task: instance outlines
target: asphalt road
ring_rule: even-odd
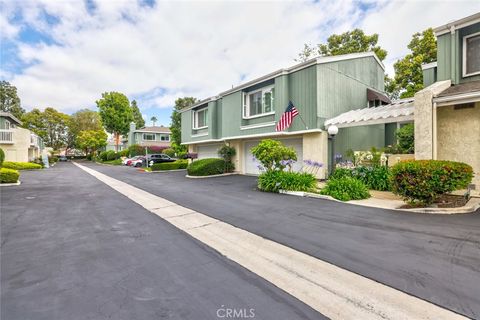
[[[228,312],[252,316],[256,319],[323,319],[324,317],[306,305],[190,237],[70,163],[61,163],[51,169],[39,171],[23,171],[21,177],[22,185],[1,188],[1,320],[54,319],[196,319],[224,319]]]
[[[480,213],[457,215],[434,215],[410,213],[357,206],[324,200],[265,193],[255,190],[256,179],[252,177],[237,176],[203,179],[187,179],[184,172],[158,173],[142,173],[133,168],[85,164],[96,170],[177,203],[311,255],[472,318],[480,318]]]

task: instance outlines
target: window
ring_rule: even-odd
[[[157,140],[155,138],[155,134],[153,133],[143,133],[143,140],[146,141],[153,141]]]
[[[274,113],[274,86],[269,86],[256,91],[249,92],[244,94],[243,109],[243,118],[250,118],[257,117]]]
[[[480,74],[480,33],[477,33],[464,37],[463,42],[463,76],[469,76],[473,75]]]
[[[195,110],[193,116],[193,129],[199,129],[206,128],[207,126],[207,121],[208,109],[206,108],[202,108],[204,109]]]
[[[168,135],[161,135],[161,141],[170,141],[170,136]]]
[[[8,130],[10,129],[10,122],[7,120],[5,120],[5,129]]]

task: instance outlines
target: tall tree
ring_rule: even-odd
[[[316,48],[304,43],[304,49],[300,52],[296,61],[305,61],[316,56],[332,56],[353,53],[366,52],[373,51],[382,62],[387,57],[387,51],[377,45],[378,41],[378,34],[366,35],[362,29],[355,29],[341,34],[334,34],[330,36],[325,44],[318,44]]]
[[[77,144],[78,148],[84,150],[86,154],[91,154],[95,153],[98,149],[107,145],[107,135],[103,129],[98,130],[90,130],[80,131],[77,137]]]
[[[67,140],[67,149],[75,147],[79,147],[77,144],[77,139],[80,132],[89,130],[96,131],[103,130],[103,125],[99,113],[95,111],[87,109],[81,109],[73,114],[70,119],[69,128],[69,132]]]
[[[116,92],[106,92],[102,94],[102,98],[96,101],[97,106],[99,109],[99,113],[106,131],[113,134],[115,138],[116,151],[118,152],[118,148],[120,140],[120,135],[125,135],[128,133],[130,124],[133,120],[133,115],[129,100],[124,94]]]
[[[46,146],[51,147],[55,150],[57,150],[67,145],[67,141],[70,121],[70,116],[60,112],[53,108],[48,107],[43,112],[36,108],[31,111],[24,114],[22,118],[24,127],[31,130],[41,137],[44,141]]]
[[[172,147],[177,153],[186,151],[186,147],[181,144],[181,115],[179,111],[183,109],[191,106],[198,101],[195,97],[185,97],[176,99],[174,108],[171,117],[171,127],[170,125]]]
[[[144,120],[137,104],[136,100],[132,100],[131,103],[132,112],[133,116],[133,121],[135,122],[136,126],[136,128],[141,128],[145,126],[145,120]]]
[[[157,118],[154,116],[152,116],[150,120],[152,121],[152,126],[155,126],[156,121],[157,123]]]
[[[394,65],[395,73],[394,84],[395,90],[399,91],[401,98],[413,97],[415,93],[423,88],[423,73],[421,67],[422,64],[433,62],[437,60],[437,44],[433,29],[429,28],[420,33],[415,33],[412,38],[408,46],[411,52],[402,59],[398,60]]]
[[[25,110],[21,107],[21,103],[20,99],[17,94],[17,88],[6,81],[0,81],[0,110],[6,112],[10,113],[19,119],[22,117],[25,112]]]

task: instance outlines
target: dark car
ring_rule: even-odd
[[[67,157],[65,155],[61,155],[60,157],[59,155],[58,161],[63,162],[69,161]]]
[[[152,155],[148,155],[148,161],[149,166],[154,165],[152,164],[158,163],[173,162],[177,160],[175,159],[174,159],[165,154],[150,154]]]

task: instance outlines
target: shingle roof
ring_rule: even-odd
[[[453,85],[439,94],[438,97],[444,97],[475,92],[480,92],[480,80],[478,81],[474,81]]]
[[[4,117],[9,118],[15,122],[16,124],[21,125],[22,123],[19,119],[12,115],[11,113],[7,112],[0,111],[0,116]]]
[[[400,120],[404,121],[413,120],[414,108],[414,102],[413,97],[409,99],[404,99],[395,101],[390,104],[377,107],[372,107],[353,110],[343,113],[333,118],[326,120],[324,124],[326,128],[331,125],[335,125],[338,127],[347,127],[364,125],[396,122]]]
[[[160,126],[144,126],[146,127],[136,129],[135,131],[138,132],[152,132],[165,133],[169,133],[171,132],[169,128],[168,127]]]

